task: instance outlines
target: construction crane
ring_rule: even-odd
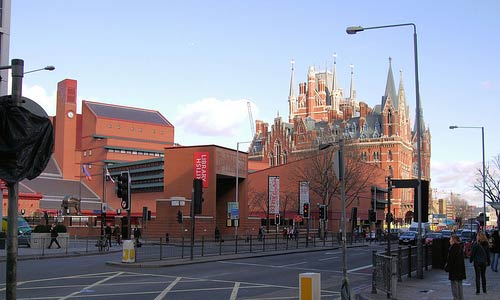
[[[250,124],[252,140],[254,138],[255,132],[255,127],[253,117],[252,115],[251,104],[248,100],[247,102],[248,112]]]

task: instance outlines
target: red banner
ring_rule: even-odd
[[[209,170],[208,165],[209,156],[208,152],[195,152],[194,155],[194,178],[197,179],[202,179],[203,183],[203,188],[208,188],[208,178],[209,180],[208,173]]]

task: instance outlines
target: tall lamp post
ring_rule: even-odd
[[[416,118],[417,150],[418,157],[417,164],[417,174],[418,178],[417,199],[418,225],[417,248],[417,277],[421,279],[423,278],[423,264],[422,231],[422,207],[421,194],[422,196],[421,187],[421,122],[421,115],[420,100],[419,87],[418,64],[417,38],[416,25],[413,23],[402,23],[400,24],[395,24],[370,27],[363,27],[359,26],[347,27],[346,30],[347,34],[355,34],[364,30],[379,29],[408,26],[413,27],[414,57],[416,100]]]
[[[457,129],[461,128],[468,129],[481,129],[482,137],[482,175],[483,195],[483,222],[484,220],[483,232],[485,232],[486,222],[486,204],[485,177],[485,157],[484,136],[484,127],[482,126],[459,126],[453,125],[448,127],[450,128],[448,129]]]
[[[238,203],[238,210],[239,208],[239,145],[242,144],[248,143],[252,143],[252,141],[246,141],[244,142],[237,142],[236,156],[235,171],[235,202]],[[235,226],[235,239],[237,236],[237,230],[238,226]]]

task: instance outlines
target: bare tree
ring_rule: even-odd
[[[485,166],[484,176],[484,180],[485,186],[483,190],[483,174],[482,169],[478,169],[477,172],[478,175],[474,184],[474,188],[481,193],[485,192],[484,193],[486,198],[495,203],[500,203],[500,155],[497,155],[492,161]],[[500,222],[499,218],[500,212],[499,210],[495,208],[497,219],[497,228],[500,228]]]

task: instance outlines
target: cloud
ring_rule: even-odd
[[[29,86],[23,84],[23,96],[29,98],[37,103],[46,111],[49,116],[54,116],[56,112],[56,94],[49,95],[45,89],[39,85]]]
[[[452,193],[461,195],[463,199],[467,201],[472,205],[483,206],[483,198],[482,193],[478,192],[474,187],[478,177],[478,169],[481,169],[481,162],[462,161],[454,162],[449,162],[431,161],[431,176],[432,180],[431,184],[432,188],[437,190],[439,198],[446,197],[446,195]]]
[[[495,88],[495,84],[491,80],[487,80],[480,83],[481,88],[488,90],[493,89]]]

